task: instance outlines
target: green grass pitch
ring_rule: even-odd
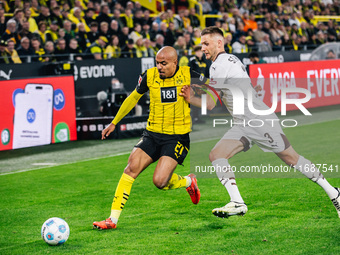
[[[0,176],[0,254],[340,254],[340,220],[331,202],[321,188],[305,178],[237,178],[238,186],[248,206],[249,211],[245,216],[221,219],[212,215],[211,210],[228,202],[229,197],[217,178],[199,178],[198,182],[202,195],[199,205],[193,205],[185,189],[169,191],[160,191],[152,184],[153,165],[144,171],[134,183],[130,198],[123,211],[116,230],[100,231],[92,229],[92,221],[105,219],[109,216],[111,204],[115,189],[127,161],[128,154],[84,161],[80,161],[36,170]],[[340,165],[340,131],[340,120],[302,126],[284,130],[287,136],[297,151],[314,162],[327,164]],[[40,231],[43,222],[50,217],[60,217],[66,220],[70,227],[70,238],[65,244],[55,247],[48,246],[41,238]],[[249,152],[236,155],[230,162],[236,166],[247,165],[259,165],[263,163],[282,164],[273,153],[263,153],[259,148],[252,148]],[[324,173],[333,186],[340,186],[339,173]],[[185,167],[178,167],[176,172],[183,175],[188,174],[190,159],[186,158]],[[7,156],[15,160],[15,154],[22,156],[22,150],[3,152],[1,159]],[[195,155],[191,154],[191,162],[199,161],[206,162],[208,155]],[[45,148],[58,148],[54,153],[58,157],[59,146],[72,147],[72,143],[62,145],[52,145]],[[202,142],[200,146],[212,147],[217,140]],[[115,140],[97,142],[115,144]]]

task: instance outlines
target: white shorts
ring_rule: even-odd
[[[244,151],[248,150],[255,144],[259,146],[264,152],[271,152],[278,153],[283,151],[291,145],[282,130],[281,126],[276,124],[273,128],[270,122],[270,124],[265,123],[262,127],[254,127],[238,125],[235,125],[228,131],[225,134],[221,139],[221,140],[225,139],[238,140],[242,142],[244,146]]]

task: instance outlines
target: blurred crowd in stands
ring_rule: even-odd
[[[47,62],[70,60],[118,58],[153,57],[161,47],[169,45],[174,47],[178,50],[182,65],[188,64],[190,59],[185,56],[194,55],[194,47],[200,44],[200,33],[203,28],[198,15],[199,8],[189,8],[188,1],[180,0],[165,1],[165,11],[157,15],[153,15],[149,10],[144,8],[139,2],[112,0],[0,0],[0,63]],[[336,19],[330,19],[326,22],[318,22],[315,15],[340,15],[340,1],[334,0],[283,0],[279,1],[261,0],[200,0],[203,14],[207,16],[205,26],[215,25],[221,28],[225,35],[225,50],[229,53],[243,53],[273,51],[292,51],[313,49],[324,43],[340,41],[340,27]]]

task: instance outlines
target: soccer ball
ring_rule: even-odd
[[[43,239],[47,244],[52,245],[58,245],[62,244],[66,242],[69,236],[70,230],[68,224],[63,219],[55,217],[54,217],[45,221],[41,229],[41,235]]]

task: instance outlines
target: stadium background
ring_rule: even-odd
[[[138,180],[132,191],[133,195],[116,232],[101,233],[90,231],[92,222],[107,215],[115,185],[126,163],[128,155],[145,125],[148,98],[143,100],[141,116],[136,116],[138,108],[128,116],[119,131],[109,141],[98,141],[100,129],[111,120],[111,116],[104,116],[100,111],[99,92],[104,91],[119,102],[119,97],[133,90],[139,73],[154,65],[152,56],[117,58],[98,60],[70,60],[71,52],[57,53],[67,58],[63,61],[38,61],[53,56],[45,53],[41,57],[21,58],[35,63],[10,64],[0,64],[0,95],[5,96],[4,90],[8,81],[19,83],[22,88],[36,78],[46,77],[51,83],[60,76],[71,77],[73,81],[66,84],[75,94],[73,101],[75,112],[70,112],[74,118],[73,131],[77,133],[78,141],[12,150],[7,150],[2,139],[0,158],[0,178],[2,199],[0,212],[1,222],[0,250],[2,254],[79,254],[92,253],[111,254],[116,252],[150,254],[169,253],[264,254],[335,254],[340,253],[336,213],[324,194],[307,180],[295,178],[243,178],[238,181],[239,188],[245,193],[250,210],[246,217],[224,220],[213,218],[210,210],[228,199],[217,178],[200,178],[199,183],[203,196],[198,208],[190,205],[185,194],[176,191],[169,194],[159,193],[152,185],[152,167]],[[287,11],[290,18],[300,10],[304,15],[313,9],[314,18],[308,19],[308,24],[316,21],[311,38],[321,30],[326,41],[300,45],[290,38],[290,43],[280,48],[274,44],[280,41],[270,39],[272,50],[263,52],[258,48],[247,47],[246,53],[235,53],[250,70],[253,79],[259,78],[258,68],[272,69],[283,74],[305,68],[312,70],[338,69],[339,60],[308,61],[313,49],[322,44],[339,40],[339,3],[335,1],[264,1],[259,4],[254,1],[193,1],[139,1],[150,5],[151,16],[161,24],[169,9],[176,15],[193,6],[202,29],[205,25],[222,25],[234,17],[240,22],[237,12],[243,17],[247,10],[255,14],[256,20],[274,26],[278,18],[283,25]],[[299,127],[285,130],[293,145],[302,153],[319,163],[334,167],[339,165],[339,113],[340,96],[335,92],[333,101],[320,96],[318,107],[310,109],[314,117],[306,119],[294,110],[288,115],[299,120]],[[40,238],[40,227],[48,217],[60,216],[69,223],[71,230],[70,240],[62,247],[47,247]],[[193,146],[211,148],[220,136],[218,132],[212,134],[208,125],[210,118],[220,114],[218,109],[205,118],[206,124],[194,125],[192,134]],[[276,165],[281,164],[277,159],[254,148],[247,156],[240,154],[231,162],[237,166],[246,165],[259,165],[266,161]],[[178,169],[178,173],[187,174],[191,162],[208,164],[206,155],[192,153],[183,167]],[[179,50],[181,64],[187,64],[193,54],[194,42]],[[1,131],[10,129],[3,126],[6,118],[13,121],[13,113],[1,102]],[[248,56],[251,51],[257,51],[269,64],[253,65]],[[2,1],[7,21],[13,16],[10,12],[18,1]],[[324,173],[333,185],[339,186],[339,173],[332,170]],[[321,82],[321,87],[314,86],[311,92],[324,94],[331,91],[332,86]],[[108,1],[112,13],[117,2],[124,8],[132,5],[134,10],[137,4],[124,1]],[[243,33],[237,29],[232,34],[234,43]],[[55,1],[39,1],[38,6],[45,4],[55,7]],[[293,67],[276,64],[295,60]],[[340,78],[330,72],[323,80]],[[57,5],[63,9],[66,5],[56,1]],[[212,7],[210,12],[204,11],[208,4]],[[84,0],[74,5],[87,5]],[[252,41],[248,37],[246,45],[250,46]],[[69,14],[74,6],[71,0]],[[334,27],[330,25],[329,21],[334,21]],[[6,54],[1,59],[9,59]],[[192,37],[195,30],[192,26]]]

